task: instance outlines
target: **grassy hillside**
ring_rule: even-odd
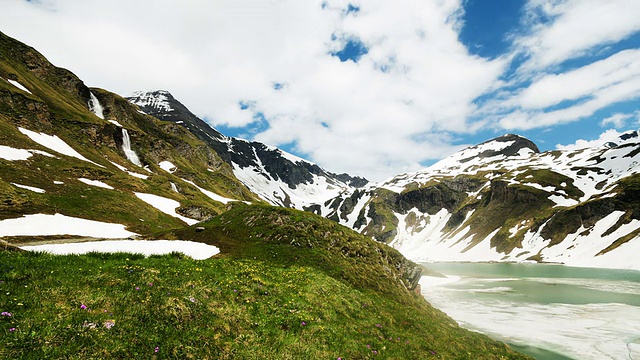
[[[198,261],[175,254],[145,258],[132,254],[61,256],[0,250],[0,330],[3,334],[0,356],[7,358],[68,358],[73,359],[114,358],[275,359],[521,359],[525,357],[482,335],[464,330],[411,290],[410,273],[414,266],[395,251],[336,224],[308,213],[262,206],[240,205],[204,224],[205,230],[200,233],[191,228],[166,234],[204,241],[219,246],[223,253],[208,260]]]

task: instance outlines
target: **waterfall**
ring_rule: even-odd
[[[143,166],[139,159],[137,155],[131,148],[131,144],[129,135],[126,129],[122,128],[123,142],[122,148],[128,160],[134,164],[139,166]]]
[[[94,94],[90,92],[90,99],[88,103],[89,109],[97,116],[102,119],[104,119],[103,110],[103,108]]]

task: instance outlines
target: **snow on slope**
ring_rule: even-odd
[[[43,151],[38,150],[26,149],[19,149],[3,145],[0,145],[0,159],[11,161],[23,161],[28,159],[35,154],[39,154],[44,156],[53,157],[53,155]]]
[[[175,111],[168,102],[168,98],[166,92],[160,91],[153,92],[147,91],[135,91],[128,97],[132,103],[134,103],[142,107],[149,106],[166,112],[170,112]]]
[[[94,180],[83,178],[79,178],[78,180],[88,185],[94,186],[107,189],[113,190],[114,188],[111,186],[103,182],[98,180]]]
[[[113,253],[123,252],[141,254],[147,256],[169,254],[173,252],[180,252],[196,260],[204,260],[221,252],[217,247],[197,242],[178,240],[113,240],[111,241],[97,241],[73,243],[37,245],[29,246],[20,246],[21,249],[29,251],[43,251],[58,255],[77,254],[85,254],[90,252]]]
[[[396,192],[400,192],[411,183],[423,184],[444,177],[454,177],[460,175],[474,175],[481,171],[512,171],[515,175],[519,169],[551,169],[555,172],[574,179],[574,186],[578,187],[584,194],[578,201],[585,201],[594,196],[603,194],[611,190],[610,186],[622,178],[640,172],[640,157],[637,152],[640,142],[637,137],[632,137],[625,140],[621,140],[616,147],[587,148],[576,150],[560,150],[538,153],[526,148],[521,149],[516,155],[506,156],[498,152],[509,146],[511,142],[504,142],[494,141],[460,151],[419,172],[399,175],[383,183],[381,187]],[[498,153],[492,157],[480,157],[481,153],[492,150]],[[556,198],[560,205],[575,204],[575,202],[566,203],[566,199]],[[529,186],[537,186],[532,182]]]
[[[101,238],[126,238],[137,234],[126,230],[124,225],[96,221],[66,216],[59,214],[52,215],[46,214],[34,214],[32,215],[25,215],[19,218],[6,219],[0,221],[0,236],[35,236],[68,235],[87,236]]]
[[[19,131],[30,138],[33,141],[58,153],[72,157],[95,164],[96,165],[102,167],[102,166],[84,157],[56,135],[49,135],[28,130],[20,127]]]
[[[160,211],[166,214],[177,218],[183,221],[189,225],[192,225],[198,223],[198,220],[188,218],[177,213],[176,210],[180,205],[178,201],[156,195],[144,193],[135,192],[134,194],[140,199],[150,205],[154,207]]]
[[[7,81],[13,85],[14,86],[21,90],[30,94],[33,94],[27,88],[17,81],[9,79]]]
[[[484,176],[486,183],[480,186],[479,190],[467,193],[468,199],[481,205],[482,192],[491,188],[493,180],[499,180],[508,184],[530,187],[548,193],[547,198],[555,203],[554,209],[573,207],[590,200],[616,196],[615,183],[626,177],[640,172],[640,140],[635,132],[624,136],[616,143],[601,147],[554,151],[539,153],[535,147],[512,136],[502,138],[465,149],[421,171],[399,175],[379,185],[373,184],[364,189],[366,195],[359,197],[349,214],[338,213],[340,223],[360,231],[366,230],[374,219],[370,218],[371,198],[378,196],[375,190],[380,188],[394,192],[396,196],[421,186],[431,185],[450,180],[460,175]],[[478,239],[467,224],[474,210],[467,212],[465,220],[453,222],[459,224],[452,229],[446,226],[452,219],[453,214],[443,208],[435,214],[423,213],[416,208],[403,211],[397,210],[398,203],[389,203],[398,226],[390,244],[411,259],[419,261],[523,261],[537,254],[544,261],[580,266],[605,267],[640,269],[640,263],[633,258],[640,248],[640,238],[635,237],[616,249],[600,254],[618,239],[632,237],[634,232],[640,229],[640,221],[621,219],[626,214],[621,211],[613,212],[588,228],[583,227],[551,246],[550,240],[542,236],[544,225],[533,231],[525,232],[522,245],[505,254],[490,246],[491,239],[501,228],[496,229],[484,239]],[[544,170],[566,176],[568,180],[557,183],[538,183],[539,179],[533,175],[523,176],[537,170]],[[511,238],[533,225],[532,219],[523,218],[506,230]],[[351,191],[342,195],[339,205],[347,203],[354,193]],[[322,205],[322,214],[326,216],[332,210]],[[355,227],[355,220],[363,216],[359,228]],[[521,143],[517,147],[510,139],[515,139]]]
[[[344,184],[338,185],[334,183],[329,183],[326,177],[318,176],[314,176],[312,182],[298,184],[295,188],[291,188],[287,183],[279,179],[273,179],[261,163],[258,167],[248,167],[242,168],[234,163],[233,170],[235,176],[253,192],[263,199],[272,204],[292,207],[298,209],[304,209],[305,207],[324,202],[338,195],[348,187]]]

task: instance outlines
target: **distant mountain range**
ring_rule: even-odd
[[[345,174],[335,174],[315,164],[269,145],[225,136],[197,117],[167,91],[137,92],[125,98],[105,90],[87,87],[71,72],[53,66],[35,50],[0,33],[0,231],[3,219],[14,219],[28,214],[53,213],[121,224],[141,236],[202,221],[224,212],[235,202],[263,203],[313,212],[394,247],[411,259],[426,261],[540,261],[604,267],[640,268],[634,256],[640,251],[640,193],[639,168],[640,139],[637,132],[630,132],[604,147],[541,152],[532,141],[511,133],[463,150],[421,171],[399,175],[383,183],[369,183],[366,179]]]

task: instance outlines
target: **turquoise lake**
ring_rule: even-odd
[[[563,265],[496,263],[424,263],[425,267],[446,276],[446,278],[427,276],[422,278],[422,294],[431,304],[445,312],[463,327],[484,333],[494,338],[505,342],[517,350],[543,360],[621,359],[640,360],[640,271],[569,267]]]

